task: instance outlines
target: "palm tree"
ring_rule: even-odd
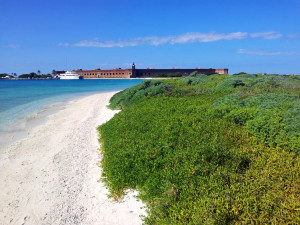
[[[39,70],[38,69],[37,74],[40,75],[41,71]]]

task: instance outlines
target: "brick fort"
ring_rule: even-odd
[[[91,70],[73,70],[78,74],[84,76],[84,78],[141,78],[156,77],[160,75],[160,74],[179,73],[183,75],[181,76],[187,76],[191,73],[195,71],[200,72],[198,73],[213,74],[224,74],[228,75],[228,70],[227,68],[221,69],[215,69],[211,68],[207,69],[198,68],[192,69],[181,69],[177,68],[169,69],[154,69],[150,68],[144,69],[137,69],[135,68],[135,64],[133,63],[131,69],[123,69],[119,68],[110,70],[103,70],[99,69]]]

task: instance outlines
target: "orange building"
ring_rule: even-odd
[[[97,69],[95,70],[73,70],[78,74],[84,76],[84,78],[131,78],[132,74],[132,70],[130,69],[121,69],[105,70]]]

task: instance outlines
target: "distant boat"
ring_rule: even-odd
[[[72,71],[66,71],[66,72],[59,75],[58,74],[59,79],[83,79],[83,76],[80,75]]]

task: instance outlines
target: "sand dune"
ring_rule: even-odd
[[[27,137],[10,145],[1,153],[0,168],[0,224],[99,224],[103,225],[110,224],[141,224],[140,215],[145,214],[145,209],[140,209],[144,205],[133,196],[137,193],[131,192],[126,195],[123,202],[117,203],[107,198],[108,192],[103,183],[98,182],[102,170],[96,165],[99,160],[97,150],[99,146],[96,127],[110,119],[116,112],[105,108],[110,98],[114,93],[103,93],[81,98],[70,102],[58,112],[49,116],[44,124],[31,129]]]

